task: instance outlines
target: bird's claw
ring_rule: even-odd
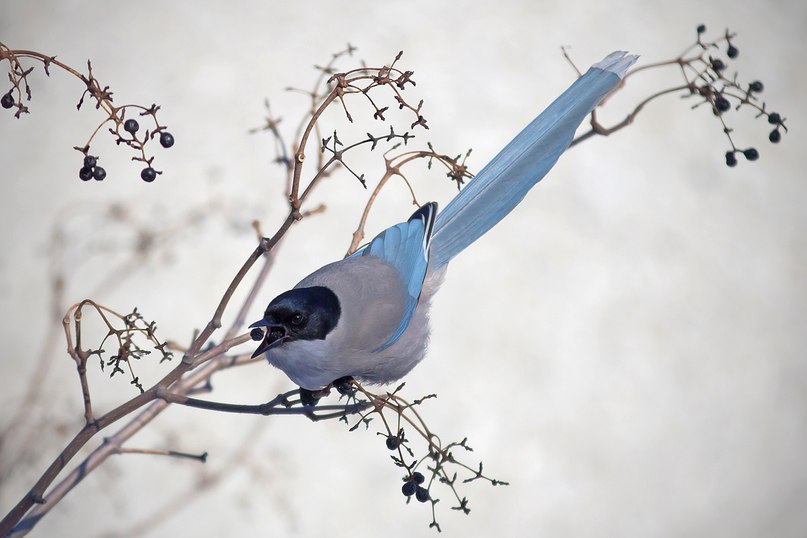
[[[328,395],[330,391],[329,388],[321,389],[313,391],[300,387],[299,392],[301,402],[303,406],[310,407],[316,406],[316,405],[321,398]]]
[[[355,388],[353,384],[354,380],[352,376],[345,376],[334,381],[328,386],[322,389],[314,390],[309,390],[302,387],[299,390],[300,400],[303,406],[311,407],[316,406],[320,399],[328,395],[331,387],[335,388],[342,396],[349,396],[355,393]]]
[[[346,396],[350,396],[354,394],[356,389],[353,384],[354,380],[352,376],[346,376],[336,380],[332,382],[332,386],[338,391],[340,395]]]

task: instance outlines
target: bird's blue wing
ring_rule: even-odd
[[[617,86],[629,67],[636,61],[637,57],[620,51],[612,54],[593,66],[536,118],[478,173],[441,212],[436,221],[431,253],[431,263],[434,269],[441,267],[499,222],[521,201],[529,190],[545,175],[571,143],[576,129],[607,93]]]
[[[429,261],[430,243],[438,205],[432,201],[418,209],[407,222],[400,223],[383,231],[367,245],[352,255],[355,256],[374,256],[384,260],[398,270],[406,287],[406,303],[401,321],[394,333],[380,346],[373,351],[381,351],[396,342],[405,331],[417,306]]]

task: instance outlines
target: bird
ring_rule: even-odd
[[[618,86],[638,56],[618,50],[593,65],[515,137],[439,212],[436,202],[426,203],[415,211],[409,219],[388,228],[348,257],[321,267],[269,302],[262,319],[250,325],[254,340],[261,340],[252,358],[265,354],[269,363],[283,371],[299,387],[302,403],[313,406],[331,385],[339,389],[353,379],[363,383],[383,385],[400,380],[425,357],[429,340],[429,310],[431,300],[443,281],[448,262],[489,230],[517,206],[532,187],[542,179],[572,142],[576,129],[603,98]]]

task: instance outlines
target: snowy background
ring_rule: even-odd
[[[96,76],[115,91],[116,103],[160,103],[161,117],[178,140],[173,150],[157,152],[156,166],[166,172],[154,184],[144,184],[129,151],[100,136],[95,146],[109,175],[104,183],[78,181],[81,156],[70,147],[83,144],[100,117],[88,106],[75,112],[81,84],[60,72],[34,74],[31,114],[19,120],[0,110],[0,246],[0,400],[5,418],[14,414],[41,353],[48,355],[45,399],[26,413],[42,425],[19,468],[0,485],[0,514],[8,511],[83,422],[73,363],[64,352],[49,304],[49,262],[54,228],[73,238],[65,257],[74,267],[63,294],[70,304],[88,296],[123,312],[137,307],[158,323],[160,337],[184,342],[207,321],[228,283],[255,243],[249,223],[257,217],[268,232],[284,219],[283,180],[268,136],[247,134],[263,123],[263,100],[268,96],[288,135],[306,106],[304,97],[283,91],[287,86],[310,87],[319,65],[349,42],[360,48],[352,60],[380,66],[404,49],[401,66],[412,69],[431,129],[415,140],[454,155],[473,147],[470,165],[476,171],[575,78],[559,49],[566,44],[581,69],[619,48],[643,55],[641,63],[673,58],[690,43],[700,22],[715,36],[727,27],[736,32],[740,56],[732,65],[744,81],[762,79],[767,103],[787,117],[791,132],[778,147],[767,142],[768,126],[747,111],[729,114],[740,147],[757,146],[761,160],[728,169],[722,161],[727,142],[712,114],[674,96],[652,103],[627,130],[574,147],[514,214],[455,261],[434,306],[431,352],[407,380],[407,395],[439,394],[422,408],[432,428],[448,440],[467,436],[489,474],[512,483],[502,489],[474,483],[465,489],[473,512],[467,517],[451,510],[444,491],[437,516],[447,536],[804,536],[807,531],[807,355],[804,350],[807,323],[804,153],[807,4],[795,1],[739,2],[560,2],[500,0],[496,2],[52,2],[3,2],[0,8],[0,40],[10,47],[46,52],[82,70],[90,57]],[[155,456],[120,455],[92,474],[42,521],[34,536],[223,536],[282,535],[432,536],[428,506],[403,503],[399,478],[380,437],[303,419],[221,415],[173,408],[130,442],[129,446],[211,453],[207,465]],[[344,172],[332,178],[316,196],[329,210],[300,224],[284,245],[261,304],[345,251],[365,192]],[[159,233],[178,225],[189,211],[216,201],[203,223],[135,266],[123,266],[133,235],[83,214],[117,203],[141,226]],[[279,371],[259,363],[215,378],[214,400],[259,404],[292,385]],[[603,115],[614,121],[649,92],[678,82],[674,72],[637,78]],[[410,214],[406,189],[395,186],[369,224],[372,234]],[[445,204],[453,188],[439,173],[414,166],[409,173],[425,194]],[[132,396],[132,387],[96,376],[101,405]],[[80,248],[105,248],[110,254],[79,263]],[[156,528],[144,524],[169,505]],[[105,280],[113,268],[123,283]],[[17,438],[2,447],[8,458]]]

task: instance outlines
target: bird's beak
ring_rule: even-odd
[[[249,328],[268,327],[272,324],[264,318],[260,320],[249,325]]]
[[[259,346],[252,355],[252,358],[257,357],[264,353],[273,346],[284,341],[286,336],[286,332],[285,327],[279,324],[275,324],[271,323],[265,319],[262,319],[250,325],[249,328],[266,328],[265,335]]]

